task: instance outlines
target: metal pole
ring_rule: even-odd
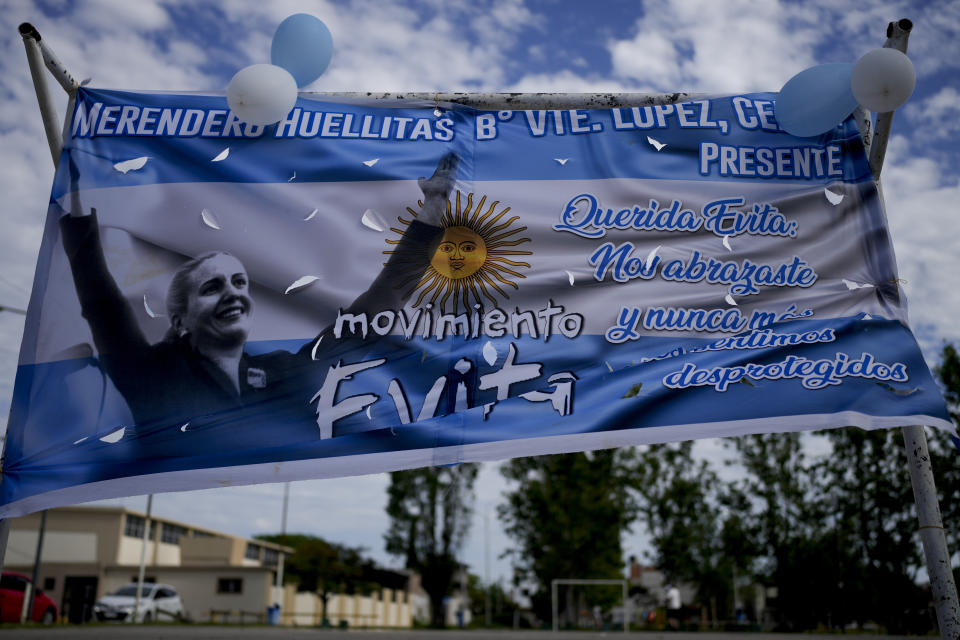
[[[278,552],[278,562],[276,582],[276,586],[283,588],[284,565],[285,555],[283,552]]]
[[[875,132],[869,151],[869,164],[875,179],[879,179],[882,168],[893,119],[894,112],[877,113]],[[913,24],[909,19],[902,19],[896,22],[889,23],[887,30],[887,40],[884,45],[885,48],[894,48],[906,54],[908,40]]]
[[[54,166],[57,167],[62,147],[63,135],[67,132],[76,89],[79,85],[60,62],[50,48],[41,42],[41,37],[33,25],[23,22],[18,28],[23,39],[29,68],[37,96],[38,104]],[[63,131],[59,131],[59,121],[43,71],[44,65],[52,73],[61,85],[69,93],[68,112]],[[0,571],[2,571],[9,537],[10,522],[7,518],[0,521]],[[3,441],[3,451],[0,455],[0,471],[4,465],[6,437]],[[0,311],[7,310],[25,315],[25,311],[9,307],[0,307]],[[46,511],[43,513],[39,540],[42,541]],[[37,558],[41,554],[38,548]]]
[[[551,591],[552,613],[552,628],[553,632],[558,632],[559,630],[558,612],[557,589],[558,580],[555,579],[551,581]]]
[[[455,103],[480,109],[495,110],[512,110],[596,109],[673,104],[705,96],[706,94],[677,92],[665,94],[633,93],[478,93],[453,92],[449,93],[410,92],[305,92],[301,95],[314,96],[321,99],[342,98],[350,101],[363,100],[420,100],[433,103]]]
[[[42,39],[35,27],[29,23],[24,23],[20,25],[20,32],[24,34],[24,29],[29,30],[30,34],[36,41],[39,47],[45,66],[65,91],[69,94],[73,93],[80,85],[74,78],[53,52]]]
[[[903,426],[904,441],[913,490],[918,513],[919,531],[923,547],[941,637],[946,640],[957,640],[960,636],[960,608],[941,516],[925,433],[923,426]]]
[[[39,569],[41,560],[48,510],[42,511],[37,544],[33,568],[31,579],[32,583],[31,596],[26,615],[26,620],[32,620],[35,597],[39,575]]]
[[[915,425],[902,428],[913,490],[917,508],[919,527],[941,637],[947,640],[960,640],[960,604],[951,566],[950,554],[947,546],[925,432],[922,426]],[[875,179],[879,181],[894,112],[878,113],[873,139],[869,149],[869,163]],[[906,18],[888,24],[884,48],[894,48],[906,54],[912,22]]]
[[[146,551],[148,538],[150,529],[150,521],[152,506],[153,494],[149,494],[148,496],[142,541],[142,546],[137,585],[136,597],[134,610],[131,622],[136,622],[138,616],[144,580]]]
[[[289,497],[290,482],[284,482],[284,488],[281,521],[281,535],[284,542],[287,531],[287,520]],[[278,570],[275,577],[275,587],[282,588],[283,581],[283,555],[281,551],[279,555]]]
[[[629,634],[630,615],[633,613],[628,611],[628,590],[627,583],[625,580],[622,585],[622,593],[624,613],[624,632]]]
[[[28,23],[24,23],[18,28],[23,39],[27,58],[50,151],[54,163],[56,167],[62,147],[61,130],[59,121],[44,73],[45,66],[40,46],[40,35],[33,26]]]
[[[5,518],[0,521],[0,572],[2,572],[5,558],[5,553],[9,536],[10,528],[10,518]]]
[[[484,535],[485,547],[484,551],[485,569],[484,573],[485,589],[485,626],[491,627],[491,592],[490,571],[489,548],[489,508],[486,508],[484,515]]]
[[[284,488],[282,508],[281,532],[281,536],[286,536],[287,532],[287,521],[289,498],[290,482],[284,482]]]

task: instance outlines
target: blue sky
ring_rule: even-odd
[[[77,79],[91,78],[91,86],[138,90],[224,90],[232,75],[246,65],[269,61],[270,40],[278,22],[294,12],[310,12],[325,21],[333,34],[335,53],[328,70],[307,91],[360,91],[697,92],[719,94],[778,89],[794,74],[814,64],[851,61],[883,43],[887,21],[908,17],[915,23],[909,50],[919,76],[913,98],[896,115],[883,178],[888,215],[915,330],[931,365],[944,340],[960,344],[960,295],[952,280],[960,271],[960,152],[955,145],[960,128],[960,2],[868,2],[744,0],[600,0],[590,3],[568,0],[293,1],[203,0],[188,1],[0,0],[0,168],[4,232],[0,236],[0,305],[26,308],[53,172],[17,26],[30,20]],[[397,563],[382,551],[386,476],[293,483],[289,529],[366,547],[384,564]],[[157,496],[154,505],[159,514],[243,535],[279,530],[281,485],[260,486]],[[490,554],[494,575],[507,575],[510,568],[496,558],[509,544],[495,520],[494,508],[505,485],[493,465],[487,465],[479,480],[476,523],[463,557],[481,575],[484,567],[484,513],[490,513]],[[21,315],[0,311],[0,423],[5,425],[23,322]],[[641,533],[625,537],[628,554],[645,547]],[[722,455],[721,447],[707,440],[698,448],[713,459]],[[143,509],[143,497],[120,501],[133,508]]]

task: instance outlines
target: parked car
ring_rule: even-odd
[[[173,587],[163,584],[144,583],[135,622],[161,622],[179,620],[183,614],[183,604],[181,598]],[[97,600],[94,606],[94,614],[98,620],[128,621],[133,617],[136,604],[137,584],[130,583]]]
[[[25,593],[31,582],[27,576],[19,573],[4,571],[0,577],[0,622],[20,622],[24,604]],[[58,610],[54,601],[41,590],[37,589],[34,594],[33,610],[31,620],[45,624],[51,624],[58,619]]]

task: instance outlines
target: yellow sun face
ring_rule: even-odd
[[[503,219],[511,207],[505,207],[498,211],[499,200],[486,207],[487,196],[483,196],[474,207],[472,192],[466,196],[466,202],[462,203],[462,194],[457,191],[455,203],[448,202],[446,212],[442,217],[443,235],[429,256],[429,263],[425,270],[417,272],[411,270],[400,286],[409,287],[405,294],[409,296],[419,292],[412,306],[418,306],[428,302],[444,310],[451,309],[455,314],[460,309],[469,310],[474,303],[483,304],[485,298],[497,306],[497,294],[503,298],[509,298],[503,287],[519,288],[514,280],[526,278],[519,270],[530,268],[529,263],[515,260],[513,256],[532,255],[531,251],[514,248],[529,242],[530,238],[516,237],[527,228],[514,226],[519,216]],[[407,212],[416,218],[419,211],[407,207]],[[398,217],[400,223],[408,225],[413,221]],[[388,244],[397,245],[401,240],[387,239]],[[403,235],[404,229],[392,228],[395,233]],[[421,200],[417,207],[424,206]],[[393,254],[391,249],[384,254]]]
[[[459,279],[470,277],[482,268],[487,258],[486,244],[481,236],[468,227],[460,226],[446,227],[440,243],[431,260],[431,267],[445,277],[452,279]]]

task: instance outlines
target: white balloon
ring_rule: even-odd
[[[275,123],[286,117],[295,105],[297,98],[297,83],[289,72],[281,67],[268,64],[257,64],[246,67],[235,74],[227,86],[227,99],[229,107],[241,121],[255,125],[266,125]]]
[[[883,48],[871,51],[860,58],[854,67],[851,78],[851,89],[858,102],[866,108],[874,112],[888,112],[893,111],[905,103],[914,90],[916,79],[915,71],[912,63],[906,55],[895,49]]]

